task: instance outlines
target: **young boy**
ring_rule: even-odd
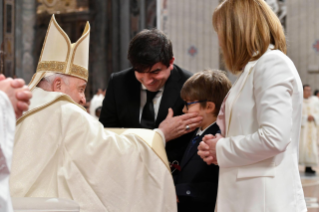
[[[200,157],[197,153],[197,148],[203,137],[208,134],[214,135],[220,132],[218,126],[215,122],[223,100],[231,87],[231,83],[227,77],[222,71],[214,70],[207,70],[195,74],[185,82],[181,90],[181,97],[186,102],[182,112],[186,113],[196,111],[203,117],[202,125],[194,132],[194,134],[185,151],[180,165],[181,169],[175,179],[176,190],[178,199],[178,212],[210,212],[214,211],[217,193],[218,183],[219,167],[215,165],[207,165]]]

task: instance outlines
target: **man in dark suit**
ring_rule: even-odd
[[[104,100],[99,121],[106,127],[143,128],[153,129],[160,128],[163,132],[167,141],[171,141],[166,144],[167,155],[170,162],[176,161],[180,162],[183,152],[187,146],[186,138],[191,136],[190,132],[197,128],[203,118],[196,113],[186,114],[182,115],[183,102],[180,96],[180,90],[184,83],[192,74],[173,64],[174,60],[171,43],[164,33],[156,29],[144,30],[137,34],[130,42],[128,54],[128,58],[133,67],[117,73],[113,73],[108,84],[107,92]]]

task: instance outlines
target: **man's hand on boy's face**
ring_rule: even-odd
[[[159,128],[164,134],[165,136],[166,141],[169,141],[179,137],[194,130],[199,127],[203,119],[197,112],[195,113],[189,113],[174,117],[173,111],[170,107],[166,118],[160,123]]]

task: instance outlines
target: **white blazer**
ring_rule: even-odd
[[[218,161],[220,168],[217,207],[217,212],[300,212],[307,211],[298,169],[298,152],[303,93],[302,83],[293,62],[279,50],[269,50],[257,61],[249,62],[229,92],[228,96],[224,103],[225,107],[225,127],[224,138],[219,140],[216,147]]]

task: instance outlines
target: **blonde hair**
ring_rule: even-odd
[[[218,35],[219,40],[227,68],[234,73],[240,72],[245,65],[250,61],[256,60],[264,54],[268,48],[269,44],[273,44],[274,48],[286,53],[286,42],[284,32],[281,23],[276,15],[264,0],[224,0],[215,10],[212,18],[213,26]]]
[[[210,101],[215,104],[215,108],[214,115],[218,115],[223,100],[231,87],[231,83],[224,72],[219,70],[205,70],[195,74],[186,81],[183,86],[181,90],[181,98],[186,101],[196,101],[194,100],[203,101]],[[206,102],[202,102],[200,107],[206,108]]]

